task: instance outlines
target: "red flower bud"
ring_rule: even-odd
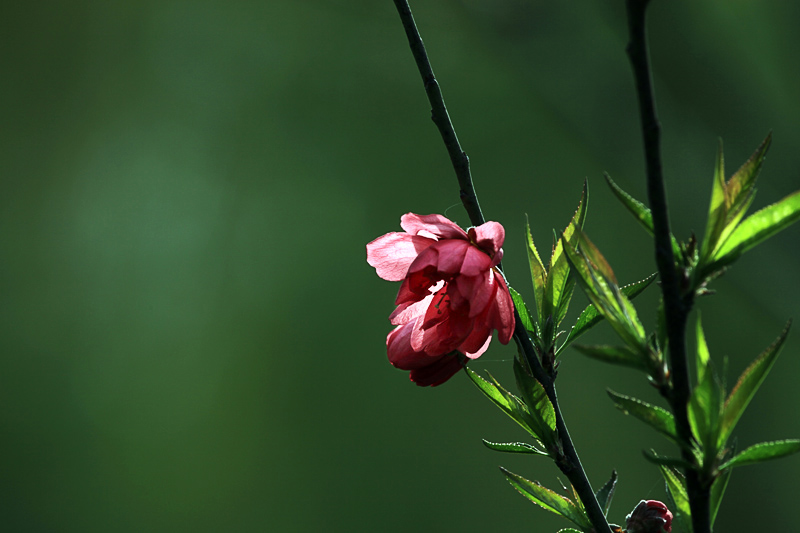
[[[626,518],[627,528],[627,533],[662,533],[665,531],[671,533],[671,527],[673,516],[665,504],[659,501],[653,500],[642,500]]]

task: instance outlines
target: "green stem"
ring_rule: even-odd
[[[660,276],[669,348],[669,361],[671,384],[667,397],[675,417],[678,435],[685,442],[691,442],[692,436],[688,416],[688,406],[691,393],[686,345],[686,325],[693,303],[693,296],[690,290],[685,294],[681,287],[681,280],[671,245],[671,234],[666,193],[662,171],[660,148],[660,125],[656,112],[646,35],[646,10],[650,0],[627,0],[627,12],[630,38],[627,51],[633,71],[638,98],[645,154],[648,196],[653,221],[655,245],[655,258]],[[694,533],[710,533],[710,488],[702,483],[696,470],[689,469],[685,472]],[[695,462],[691,452],[683,448],[683,457],[691,463]]]
[[[476,196],[469,166],[469,159],[461,147],[446,108],[441,90],[432,70],[429,59],[409,6],[407,0],[394,0],[404,28],[430,103],[432,119],[438,128],[448,152],[460,186],[460,197],[473,225],[479,225],[485,222]],[[554,376],[550,376],[542,366],[532,342],[515,309],[515,327],[514,338],[524,356],[536,379],[542,383],[555,410],[557,429],[563,452],[554,461],[571,482],[582,502],[596,533],[611,533],[611,529],[599,504],[570,437],[558,403],[554,381]]]

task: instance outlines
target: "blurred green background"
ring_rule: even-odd
[[[484,448],[479,439],[519,440],[523,434],[460,375],[438,389],[418,389],[386,361],[384,341],[397,285],[379,280],[365,261],[365,243],[398,228],[401,213],[443,213],[466,226],[455,181],[393,5],[385,1],[61,1],[4,4],[0,21],[0,274],[0,527],[5,531],[554,531],[569,524],[515,495],[497,469],[498,464],[557,488],[559,472],[547,461],[496,454]],[[540,249],[548,249],[553,227],[564,227],[576,205],[584,177],[591,183],[588,231],[626,283],[655,271],[649,239],[604,187],[602,171],[644,200],[643,166],[633,90],[624,49],[626,38],[623,1],[450,0],[415,3],[415,12],[463,146],[468,152],[485,214],[507,227],[505,266],[512,285],[530,296],[522,233],[527,212]],[[651,41],[673,225],[680,238],[702,229],[718,137],[724,138],[729,173],[738,168],[771,129],[774,136],[755,208],[777,200],[800,186],[800,67],[800,3],[775,1],[659,0],[651,8]],[[640,450],[673,451],[666,440],[615,410],[603,393],[606,387],[659,402],[638,373],[602,366],[571,351],[564,356],[559,381],[562,409],[595,487],[616,468],[621,479],[610,517],[620,523],[640,498],[663,499],[663,484]],[[800,315],[800,230],[792,228],[745,257],[714,286],[720,293],[700,302],[713,356],[729,358],[729,382],[778,335],[786,318]],[[799,458],[736,470],[718,521],[717,531],[795,531]],[[795,333],[737,430],[740,448],[761,440],[800,436],[799,337]],[[496,344],[474,367],[508,379],[514,348]],[[643,318],[652,328],[656,290],[651,289],[637,303]],[[608,329],[600,325],[585,341],[613,341]],[[573,315],[586,303],[578,294]]]

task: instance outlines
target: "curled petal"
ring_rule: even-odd
[[[419,215],[412,213],[407,213],[401,217],[401,227],[409,234],[417,235],[421,232],[425,232],[434,235],[440,239],[457,239],[468,240],[467,233],[457,225],[445,217],[437,214],[425,215]]]
[[[412,370],[424,367],[432,362],[433,358],[423,353],[412,350],[410,343],[410,337],[415,323],[411,322],[397,327],[388,334],[387,339],[387,352],[390,363],[397,368],[405,370]]]
[[[498,330],[498,340],[503,344],[507,344],[512,337],[515,325],[514,309],[514,305],[504,279],[502,275],[495,275],[498,287],[495,298],[496,319],[493,323],[493,327]]]
[[[467,241],[450,239],[437,242],[432,246],[438,251],[437,264],[437,271],[443,278],[452,276],[460,272],[466,255],[473,246]]]
[[[465,354],[469,359],[475,359],[481,356],[488,348],[491,342],[492,336],[492,331],[490,328],[480,327],[476,327],[463,343],[459,346],[458,351]]]
[[[379,277],[389,281],[399,281],[404,279],[409,268],[420,252],[436,242],[432,239],[415,235],[410,235],[406,233],[393,232],[382,236],[367,244],[367,262],[375,268]]]
[[[494,256],[499,253],[505,238],[505,232],[503,226],[497,222],[489,221],[479,226],[469,229],[469,238],[482,250],[490,256]]]

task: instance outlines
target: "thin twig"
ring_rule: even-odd
[[[432,119],[440,131],[458,179],[461,199],[473,225],[483,224],[484,220],[474,188],[469,167],[469,159],[460,145],[445,105],[440,88],[436,80],[426,51],[409,6],[407,0],[394,0],[418,68],[422,77],[431,108]],[[612,533],[609,525],[593,491],[570,437],[558,404],[554,380],[543,368],[528,333],[525,329],[518,313],[515,308],[515,317],[516,323],[514,337],[534,376],[543,385],[555,411],[558,434],[564,454],[556,459],[556,464],[567,477],[578,494],[597,533]]]
[[[462,149],[451,121],[438,83],[435,77],[426,51],[409,6],[408,2],[404,0],[393,0],[400,15],[413,55],[421,76],[427,96],[431,106],[431,118],[438,128],[448,152],[460,186],[460,197],[473,225],[478,226],[485,222],[481,211],[472,180],[468,156]]]
[[[680,279],[672,249],[666,192],[662,172],[660,149],[660,124],[657,118],[647,46],[645,17],[649,0],[627,0],[627,11],[630,39],[627,50],[634,76],[639,105],[645,155],[648,197],[653,220],[656,261],[660,277],[668,339],[670,375],[672,385],[667,397],[675,417],[678,435],[685,442],[690,442],[692,437],[687,408],[690,397],[690,388],[686,344],[686,325],[693,302],[691,291],[682,291]],[[710,516],[709,512],[710,488],[704,487],[696,470],[686,469],[687,490],[690,501],[694,533],[710,533]],[[694,462],[691,452],[685,449],[681,451],[687,461]]]

